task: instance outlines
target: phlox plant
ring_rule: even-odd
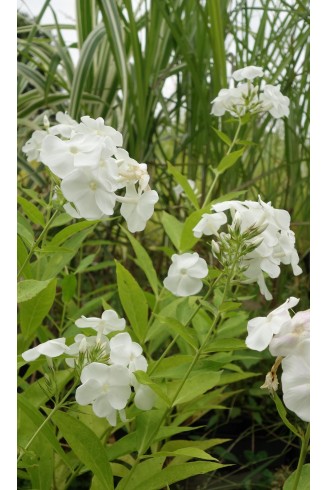
[[[249,315],[243,303],[252,296],[255,287],[263,302],[273,300],[270,280],[278,277],[284,267],[292,277],[302,274],[289,212],[259,198],[255,201],[244,199],[243,191],[222,197],[214,194],[220,176],[239,163],[251,142],[238,139],[241,127],[269,113],[273,118],[289,117],[289,100],[276,85],[264,84],[262,67],[247,66],[231,74],[237,85],[220,91],[212,103],[212,115],[221,118],[226,111],[232,118],[236,133],[232,139],[220,130],[216,133],[227,149],[213,174],[213,180],[202,203],[195,184],[169,163],[167,168],[175,181],[176,200],[187,199],[194,208],[181,222],[167,209],[155,210],[160,197],[144,163],[138,163],[124,148],[123,135],[100,118],[84,115],[79,122],[63,111],[44,119],[44,127],[35,131],[23,147],[27,160],[44,164],[51,186],[48,203],[31,192],[39,207],[21,196],[19,201],[25,216],[19,221],[18,293],[20,326],[19,341],[19,478],[32,488],[65,490],[71,488],[76,480],[91,474],[90,490],[159,490],[194,476],[223,470],[226,474],[234,469],[210,453],[227,439],[209,438],[192,439],[190,435],[210,412],[228,408],[231,398],[241,392],[231,389],[230,384],[257,377],[263,378],[262,391],[270,396],[283,422],[302,442],[298,466],[285,483],[285,490],[300,488],[298,483],[307,478],[308,468],[305,464],[309,441],[309,310],[293,312],[301,299],[291,296],[274,309],[269,302],[266,316]],[[118,221],[133,250],[134,260],[142,275],[132,273],[114,253],[109,261],[94,265],[94,254],[83,257],[82,250],[102,226],[111,238],[112,228]],[[167,270],[156,269],[151,247],[143,246],[140,236],[157,214],[166,239],[164,247],[157,247]],[[81,296],[81,273],[86,270],[105,281],[96,301],[88,301]],[[242,361],[255,350],[260,353],[268,349],[274,360],[270,372],[250,371]],[[116,282],[110,284],[105,280],[108,268],[115,268]],[[100,247],[108,247],[108,241],[98,238],[93,241]],[[46,217],[39,209],[46,207]]]

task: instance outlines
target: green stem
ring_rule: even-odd
[[[58,404],[55,405],[55,406],[51,411],[43,422],[33,435],[21,452],[17,460],[17,462],[19,462],[34,440],[46,424],[53,416],[56,411],[61,407],[62,407],[65,402],[75,388],[76,387],[76,383],[74,383],[72,387],[70,389]]]
[[[56,210],[49,221],[47,223],[37,239],[31,248],[29,253],[24,262],[18,273],[17,278],[19,278],[24,270],[26,266],[33,254],[36,248],[41,241],[45,236],[49,228],[50,227],[59,211],[57,210]]]
[[[308,424],[306,432],[302,440],[301,450],[295,477],[293,488],[292,490],[297,490],[302,470],[306,456],[308,451],[310,435],[310,424]]]
[[[209,203],[211,199],[212,193],[217,183],[220,174],[216,169],[215,174],[215,176],[209,190],[202,206],[203,208],[206,207]],[[239,118],[237,130],[231,143],[226,154],[226,156],[230,154],[237,141],[241,127],[242,126],[241,119]]]
[[[174,405],[189,376],[204,350],[211,335],[215,329],[220,319],[221,315],[221,311],[218,311],[206,336],[200,347],[198,349],[192,362],[184,376],[171,401],[171,406],[166,409],[153,432],[150,440],[152,441],[155,437],[159,430],[162,424],[171,411]],[[221,304],[225,301],[232,278],[233,279],[235,272],[235,268],[239,258],[239,249],[237,249],[227,280],[224,291],[222,299]],[[137,466],[145,452],[146,452],[147,448],[144,448],[139,454],[125,480],[123,485],[122,490],[124,490],[132,477],[137,467]],[[214,285],[218,279],[212,284]]]
[[[178,339],[180,336],[178,333],[172,340],[160,357],[151,367],[148,373],[150,375],[156,370],[158,366],[161,362],[166,356],[175,344]],[[190,316],[187,321],[184,325],[184,327],[187,327],[191,322],[198,312],[202,306],[201,302]],[[206,300],[210,295],[214,289],[219,279],[218,277],[212,284],[209,288],[205,296],[204,295],[204,300]]]

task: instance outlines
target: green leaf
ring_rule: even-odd
[[[162,323],[164,328],[167,327],[170,331],[174,338],[178,334],[195,349],[199,348],[198,347],[198,341],[197,336],[191,328],[187,327],[180,322],[174,318],[167,317],[163,317],[157,314],[157,318],[161,324]]]
[[[22,332],[25,338],[29,338],[37,329],[40,325],[52,306],[55,298],[56,290],[56,279],[52,279],[46,287],[30,300],[24,302],[20,304],[20,323]]]
[[[166,395],[158,384],[151,380],[151,378],[143,371],[135,371],[134,374],[137,379],[138,382],[145,385],[149,386],[159,397],[163,399],[167,406],[170,406],[170,400],[167,395]]]
[[[140,482],[150,478],[160,473],[163,465],[166,458],[165,456],[160,456],[156,457],[152,457],[145,461],[139,462],[132,477],[131,477],[126,485],[125,479],[121,480],[121,481],[118,485],[116,490],[135,490],[136,487]],[[143,490],[148,490],[148,488],[144,486]]]
[[[63,243],[78,232],[91,227],[99,221],[80,221],[64,228],[64,229],[58,232],[51,241],[51,245],[59,245]]]
[[[121,227],[122,231],[126,234],[133,248],[137,258],[137,262],[138,266],[142,269],[146,276],[152,289],[156,296],[158,295],[158,280],[157,275],[150,257],[145,249],[139,242],[139,241],[134,238],[132,234],[128,232],[125,228]]]
[[[155,437],[160,426],[161,421],[164,413],[162,410],[151,410],[146,412],[142,413],[136,417],[136,442],[139,454],[143,454],[148,448],[153,441]]]
[[[302,468],[300,477],[299,481],[297,485],[297,490],[310,490],[310,464],[305,464]],[[283,490],[294,490],[294,484],[296,476],[296,471],[294,471],[288,478],[285,482],[283,488]]]
[[[180,184],[189,200],[193,205],[196,209],[199,209],[199,204],[197,198],[188,181],[188,180],[185,176],[180,173],[178,169],[168,162],[168,170],[169,174],[173,175],[177,183]]]
[[[133,490],[160,490],[176,482],[184,480],[193,476],[207,473],[222,468],[229,466],[224,464],[208,462],[192,462],[188,463],[174,465],[170,465],[150,477],[138,482],[134,487]]]
[[[228,155],[224,156],[220,163],[219,163],[217,171],[220,174],[224,173],[228,168],[232,167],[243,154],[244,150],[244,148],[241,149],[233,152],[232,152]]]
[[[177,250],[181,249],[180,248],[180,245],[181,235],[183,228],[184,225],[173,216],[163,211],[162,216],[162,223],[165,230],[171,241]]]
[[[39,281],[31,279],[32,280],[28,280],[20,281],[17,285],[17,302],[20,303],[31,299],[47,287],[50,282],[50,280],[43,281]]]
[[[178,396],[174,402],[174,406],[183,403],[190,401],[199,396],[203,394],[207,391],[218,385],[221,379],[222,371],[217,372],[202,372],[195,374],[190,375],[190,376],[185,383]],[[170,388],[174,387],[173,394],[181,384],[181,380],[176,382],[173,382]]]
[[[147,332],[148,324],[148,305],[143,291],[134,278],[120,263],[116,261],[116,268],[118,291],[121,303],[128,318],[132,328],[139,341],[143,343]]]
[[[184,447],[173,451],[163,450],[156,453],[151,456],[154,457],[163,456],[180,457],[178,456],[186,457],[191,459],[194,458],[201,459],[205,460],[218,461],[217,458],[214,457],[210,455],[201,449],[200,449],[196,447]]]
[[[64,276],[61,282],[62,294],[62,301],[65,303],[69,303],[69,302],[73,297],[75,293],[77,285],[77,280],[75,275],[74,274],[71,274]]]
[[[276,405],[276,407],[281,418],[284,423],[294,434],[300,438],[302,438],[302,436],[298,430],[287,418],[287,411],[285,407],[276,392],[273,392],[273,399]]]
[[[34,223],[42,226],[43,228],[45,225],[45,223],[43,215],[41,211],[32,203],[24,198],[20,196],[18,196],[18,202],[22,207],[25,213],[30,220]]]
[[[83,258],[80,263],[75,272],[75,274],[77,274],[83,272],[93,261],[97,254],[98,253],[93,253],[95,254],[91,254]]]
[[[232,339],[228,338],[229,339],[215,339],[215,340],[211,342],[205,347],[204,352],[212,352],[229,351],[247,349],[247,347],[244,340],[231,338]]]
[[[107,457],[106,451],[99,439],[92,430],[74,417],[65,412],[66,413],[58,411],[53,415],[53,420],[77,457],[85,465],[87,469],[91,470],[101,483],[104,490],[114,490],[113,477]]]
[[[35,430],[37,430],[43,423],[45,419],[44,416],[22,395],[18,395],[18,407],[23,410],[26,415],[29,419]],[[50,423],[46,423],[42,428],[39,433],[41,435],[50,443],[53,448],[61,458],[67,465],[67,466],[73,470],[69,459],[59,443],[51,427]]]
[[[233,145],[232,144],[232,142],[228,135],[227,135],[221,131],[213,127],[212,128],[221,140],[229,146]]]

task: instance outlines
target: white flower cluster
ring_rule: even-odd
[[[125,409],[132,393],[131,386],[135,393],[134,401],[137,408],[144,410],[150,410],[155,402],[155,394],[148,386],[140,384],[133,373],[139,370],[146,372],[148,365],[147,361],[143,355],[141,346],[132,340],[127,332],[117,334],[109,340],[107,336],[111,332],[125,330],[125,319],[119,318],[115,310],[105,310],[101,318],[94,317],[90,318],[82,317],[75,322],[79,328],[90,328],[96,331],[97,335],[88,337],[83,334],[76,335],[72,345],[66,346],[64,338],[50,340],[24,352],[21,357],[28,362],[35,360],[42,354],[49,358],[53,358],[64,354],[68,365],[74,368],[82,359],[81,384],[76,391],[76,402],[83,406],[91,404],[95,414],[99,417],[106,417],[111,425],[116,425],[118,413],[122,421],[126,421]]]
[[[212,205],[213,214],[204,214],[199,222],[193,230],[195,237],[199,238],[203,235],[215,235],[219,237],[218,231],[222,225],[228,221],[225,212],[229,209],[233,218],[231,226],[232,229],[239,228],[241,233],[245,233],[249,230],[259,229],[259,233],[248,242],[256,247],[242,258],[241,266],[245,269],[244,274],[246,283],[257,282],[261,292],[267,300],[273,299],[265,283],[264,272],[272,278],[277,278],[280,274],[280,264],[291,265],[294,275],[299,275],[302,271],[298,264],[300,259],[295,248],[295,234],[290,229],[290,214],[285,210],[272,208],[271,203],[264,203],[259,196],[258,202],[250,201],[229,201]],[[213,251],[218,250],[219,245],[213,242]],[[223,234],[227,239],[230,235]]]
[[[282,305],[273,311],[266,317],[258,317],[253,319],[248,322],[248,335],[246,339],[246,345],[253,350],[262,351],[269,346],[270,353],[275,356],[283,356],[282,365],[283,373],[281,377],[284,403],[287,407],[298,415],[302,420],[309,421],[310,415],[310,310],[302,311],[297,313],[291,318],[290,314],[288,310],[298,305],[299,299],[291,297]]]
[[[202,279],[208,275],[208,267],[206,261],[196,253],[185,253],[181,255],[173,254],[171,258],[172,263],[168,271],[168,276],[164,279],[163,283],[166,288],[176,296],[184,297],[196,294],[201,290],[203,286]]]
[[[236,71],[232,75],[233,79],[238,82],[244,80],[248,81],[244,83],[240,83],[235,87],[228,89],[221,89],[217,97],[212,102],[212,115],[221,116],[227,111],[234,117],[242,117],[248,112],[254,114],[258,113],[269,112],[275,118],[281,118],[289,115],[289,98],[283,95],[280,90],[280,86],[275,86],[268,84],[263,87],[263,92],[259,93],[259,87],[252,84],[251,81],[255,78],[264,76],[263,69],[255,66],[249,66]]]
[[[83,116],[80,124],[66,114],[58,112],[56,116],[57,124],[44,131],[35,131],[30,140],[22,147],[29,161],[40,161],[49,167],[54,174],[61,179],[61,190],[68,203],[64,205],[66,212],[75,218],[84,218],[90,220],[103,218],[114,213],[114,208],[117,202],[121,203],[120,211],[126,222],[130,232],[142,231],[153,213],[155,204],[158,200],[158,193],[149,187],[149,176],[145,162],[140,164],[129,156],[128,152],[121,148],[123,141],[122,134],[109,126],[105,125],[104,120],[100,117],[95,120],[88,116]],[[116,191],[125,188],[125,196],[116,195]]]

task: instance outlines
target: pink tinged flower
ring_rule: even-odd
[[[75,169],[62,180],[61,187],[64,196],[68,201],[73,202],[76,209],[79,215],[87,219],[99,219],[104,216],[113,214],[116,201],[116,196],[108,187],[108,182],[104,182],[98,179],[96,174],[91,169]]]
[[[282,361],[282,367],[283,371],[281,379],[283,394],[283,399],[285,404],[288,409],[294,412],[304,421],[309,422],[310,420],[310,340],[307,339],[302,341],[293,352],[293,353],[286,356]]]
[[[287,324],[291,322],[291,318],[288,310],[298,304],[299,299],[291,297],[282,305],[274,310],[266,317],[258,317],[250,320],[247,325],[248,335],[245,342],[248,347],[253,350],[262,351],[267,347],[268,347],[274,335],[279,333],[283,328]]]
[[[247,66],[232,73],[232,78],[233,76],[234,80],[239,81],[244,80],[242,79],[252,80],[257,77],[262,77],[264,74],[263,70],[261,67],[253,66]]]
[[[109,419],[111,423],[116,423],[116,410],[122,411],[126,406],[131,395],[130,380],[130,375],[129,371],[126,367],[119,365],[115,365],[109,366],[101,363],[93,362],[82,369],[81,378],[82,385],[77,388],[76,393],[76,399],[77,403],[83,406],[92,404],[94,413],[99,417],[105,417]]]
[[[48,134],[47,131],[39,130],[35,130],[37,131],[34,131],[31,137],[22,148],[22,150],[27,156],[27,160],[30,161],[40,161],[40,154],[43,141]]]
[[[149,190],[142,193],[137,193],[134,185],[129,183],[126,187],[126,193],[124,197],[117,196],[117,200],[122,203],[120,210],[121,214],[127,223],[128,230],[133,233],[144,230],[147,222],[150,219],[154,212],[154,207],[159,198],[157,192],[153,190]]]
[[[142,348],[137,342],[133,342],[129,334],[125,332],[116,335],[109,341],[110,353],[110,359],[112,364],[117,365],[115,364],[124,366],[128,368],[130,373],[139,370],[146,372],[148,364],[145,358],[142,354]]]
[[[201,219],[197,225],[193,229],[193,233],[195,237],[200,238],[203,234],[208,236],[209,235],[215,235],[218,231],[221,226],[227,222],[227,216],[222,212],[218,212],[213,214],[206,214],[208,213],[203,214]]]
[[[126,323],[124,318],[119,318],[118,314],[113,310],[105,310],[100,318],[94,317],[87,318],[83,316],[75,322],[75,325],[80,328],[91,328],[98,332],[98,336],[102,335],[106,335],[114,331],[119,331],[124,330]]]
[[[66,113],[59,111],[56,115],[56,120],[59,124],[53,126],[49,128],[49,133],[53,135],[57,135],[59,134],[65,138],[69,139],[72,135],[73,131],[77,128],[78,124],[75,120],[74,120]]]
[[[280,86],[266,85],[264,88],[263,92],[260,96],[260,101],[262,102],[262,106],[263,110],[268,111],[275,118],[287,117],[289,114],[289,106],[290,102],[289,98],[283,95],[280,90]]]
[[[40,355],[44,355],[47,357],[52,358],[57,357],[64,353],[68,351],[69,347],[65,345],[66,339],[64,338],[60,338],[58,339],[53,339],[39,345],[22,353],[22,357],[26,362],[30,362],[40,357]]]
[[[203,283],[201,279],[205,278],[208,274],[208,267],[206,261],[199,257],[198,253],[187,253],[180,255],[174,254],[172,257],[172,263],[168,271],[168,275],[164,280],[164,286],[176,296],[188,296],[196,294],[202,289]]]
[[[292,354],[301,342],[302,342],[310,337],[310,310],[307,310],[296,313],[292,319],[281,328],[279,333],[273,336],[269,346],[270,353],[274,356],[286,356]]]

